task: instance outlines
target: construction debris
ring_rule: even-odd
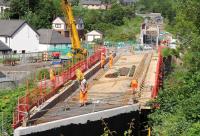
[[[127,76],[130,70],[130,68],[124,67],[123,67],[119,69],[120,76]]]
[[[130,71],[129,76],[129,77],[133,77],[133,76],[135,72],[136,67],[137,66],[133,65]]]
[[[119,74],[118,72],[113,72],[115,73],[110,73],[104,76],[107,78],[117,78]]]

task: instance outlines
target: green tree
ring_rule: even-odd
[[[10,17],[15,19],[19,19],[25,15],[28,11],[28,9],[29,5],[27,0],[11,0],[10,3]]]
[[[150,123],[152,123],[154,135],[159,135],[174,136],[172,135],[181,136],[186,136],[190,135],[194,136],[198,136],[200,133],[199,123],[200,119],[199,112],[200,114],[200,103],[199,99],[200,95],[200,69],[200,45],[200,27],[199,10],[200,2],[197,0],[177,0],[175,4],[171,8],[176,8],[175,12],[176,16],[175,20],[175,24],[169,25],[174,29],[174,33],[177,37],[179,41],[179,50],[181,53],[180,57],[183,62],[183,66],[177,66],[173,71],[167,78],[164,83],[164,89],[160,90],[158,98],[155,102],[160,104],[160,108],[150,115]],[[170,12],[166,12],[166,16],[169,16]]]

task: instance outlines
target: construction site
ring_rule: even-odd
[[[98,136],[105,132],[112,136],[122,136],[127,130],[131,130],[131,135],[135,135],[142,136],[151,135],[151,128],[148,124],[148,114],[152,112],[152,109],[159,107],[158,105],[152,105],[151,103],[157,96],[163,81],[163,61],[162,50],[167,46],[163,46],[166,39],[159,40],[160,36],[159,31],[163,30],[161,14],[138,15],[145,18],[141,25],[137,40],[140,44],[123,44],[119,42],[121,46],[115,45],[109,46],[105,44],[102,39],[103,33],[96,31],[86,34],[88,40],[93,40],[90,47],[83,46],[80,34],[72,12],[71,4],[66,0],[62,0],[62,10],[65,16],[64,18],[58,17],[53,22],[60,20],[67,23],[71,45],[71,47],[64,45],[65,49],[60,45],[62,40],[66,43],[66,39],[59,38],[59,34],[63,34],[63,31],[58,32],[42,29],[37,32],[41,35],[45,32],[47,32],[54,36],[50,41],[55,41],[50,52],[46,51],[35,53],[29,53],[25,54],[25,50],[23,50],[16,60],[16,54],[4,54],[3,59],[5,65],[0,65],[2,78],[0,78],[1,88],[13,88],[25,82],[25,92],[17,97],[17,103],[13,109],[12,126],[14,136],[77,136],[81,135],[86,136]],[[2,136],[6,135],[7,133],[4,134],[4,123],[2,120]],[[64,58],[62,53],[58,52],[56,46],[59,46],[65,56]],[[36,71],[45,68],[38,76]],[[44,38],[45,34],[39,38]],[[159,15],[159,21],[156,20]],[[11,55],[14,59],[9,58]],[[147,20],[146,16],[150,17]],[[51,45],[46,46],[51,48]],[[66,54],[66,47],[68,53]]]
[[[80,89],[77,80],[63,80],[62,77],[66,78],[66,72],[62,73],[61,77],[57,77],[56,89],[48,94],[41,93],[46,96],[38,95],[34,102],[29,101],[33,98],[28,94],[19,100],[18,107],[14,116],[14,122],[13,126],[17,127],[14,132],[14,136],[27,135],[33,136],[44,135],[64,135],[68,134],[73,135],[78,135],[78,129],[83,130],[84,135],[97,135],[101,133],[102,128],[101,123],[96,123],[106,119],[110,123],[109,125],[114,130],[120,126],[114,124],[112,118],[122,118],[119,116],[126,116],[128,121],[134,120],[135,125],[139,131],[143,125],[140,124],[141,120],[140,115],[144,112],[150,112],[151,106],[147,103],[156,97],[159,89],[161,71],[160,67],[162,64],[160,50],[156,51],[134,51],[129,47],[125,47],[118,49],[109,49],[114,51],[114,64],[110,69],[107,63],[105,69],[101,68],[100,63],[97,59],[93,66],[92,66],[86,70],[86,66],[83,62],[80,66],[84,72],[85,77],[88,81],[89,84],[88,89],[88,101],[86,106],[80,107],[79,100],[79,95]],[[137,91],[133,92],[130,85],[132,80],[137,80],[138,84]],[[43,90],[41,90],[37,93],[45,92],[45,89],[52,84],[43,80]],[[96,130],[92,133],[88,131],[92,124],[99,128],[99,132]],[[106,57],[106,64],[109,60]],[[147,134],[147,130],[144,132]],[[104,50],[106,54],[106,50]]]

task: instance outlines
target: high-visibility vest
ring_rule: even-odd
[[[104,54],[102,54],[101,57],[101,66],[103,66],[105,64],[106,58]]]
[[[50,80],[53,81],[55,80],[55,76],[54,71],[51,67],[50,70]]]
[[[131,83],[131,88],[133,89],[137,89],[138,88],[138,84],[136,80],[132,80]]]

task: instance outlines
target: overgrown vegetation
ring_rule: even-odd
[[[200,1],[196,0],[178,0],[176,1],[166,0],[159,3],[154,5],[154,3],[150,4],[146,3],[146,9],[150,5],[150,10],[164,13],[165,11],[167,15],[163,14],[169,19],[167,26],[168,28],[178,39],[180,41],[178,51],[179,53],[176,51],[165,50],[163,53],[167,56],[173,53],[183,61],[183,64],[174,68],[170,75],[165,79],[164,84],[164,89],[159,91],[159,95],[155,102],[160,104],[160,108],[153,113],[149,116],[151,125],[153,130],[153,135],[174,136],[200,136],[200,103],[199,99],[200,95],[200,35],[200,13],[199,9],[200,5]],[[167,13],[165,9],[166,5],[168,8]],[[159,8],[157,8],[157,4],[161,4]],[[172,13],[173,12],[173,18],[171,18]]]
[[[23,85],[15,89],[5,90],[0,90],[0,120],[1,124],[0,125],[4,132],[8,133],[8,135],[12,135],[13,131],[13,129],[11,127],[13,116],[13,112],[16,105],[19,97],[25,94],[26,88],[26,87],[27,86]],[[31,81],[28,88],[33,88],[34,84],[33,85]],[[3,126],[2,128],[2,124],[3,122]],[[3,119],[2,117],[3,114]],[[2,130],[1,128],[1,130],[0,133]]]

